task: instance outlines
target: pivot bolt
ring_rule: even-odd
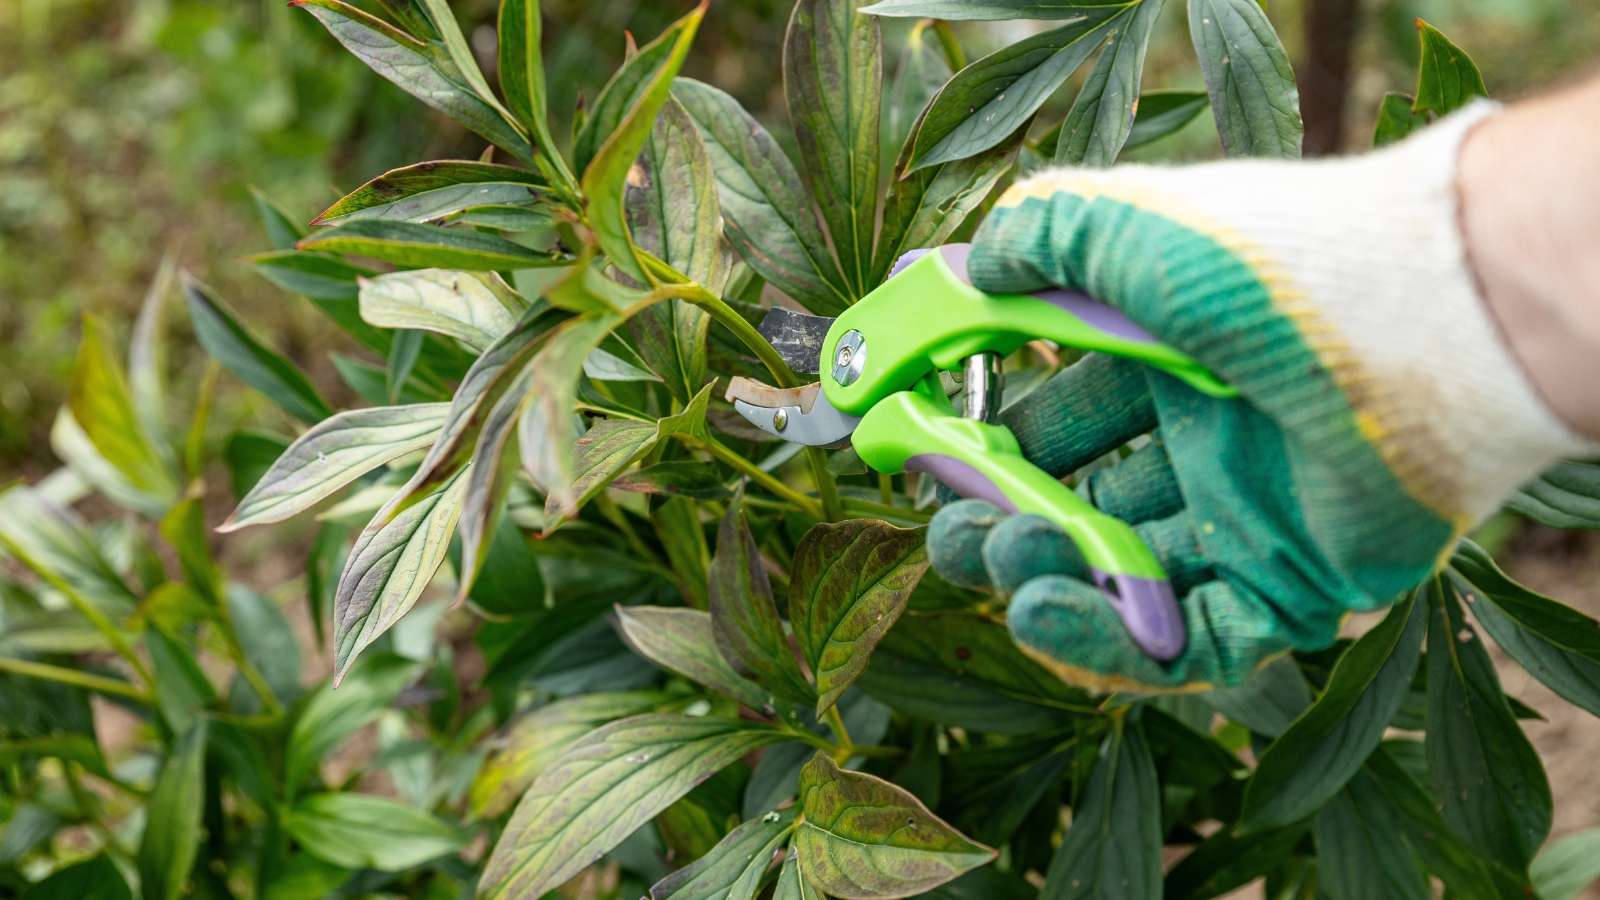
[[[772,421],[773,428],[777,431],[781,432],[786,428],[788,416],[786,410],[779,409],[775,411]]]
[[[866,362],[867,350],[864,337],[859,331],[849,330],[841,337],[836,348],[831,375],[840,386],[849,386],[859,379],[863,372]]]

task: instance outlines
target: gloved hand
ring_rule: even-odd
[[[1588,447],[1546,409],[1503,344],[1476,293],[1458,228],[1454,177],[1458,147],[1470,127],[1494,108],[1485,102],[1442,121],[1409,141],[1362,157],[1320,162],[1232,161],[1186,167],[1048,171],[1006,191],[976,236],[967,271],[975,286],[991,292],[1029,292],[1051,286],[1082,290],[1117,307],[1154,336],[1197,359],[1242,393],[1239,399],[1213,399],[1138,363],[1090,355],[1001,414],[1030,460],[1063,477],[1142,433],[1155,439],[1117,465],[1090,475],[1077,489],[1098,508],[1134,524],[1174,581],[1189,632],[1184,653],[1166,664],[1143,655],[1095,586],[1071,541],[1042,517],[1005,515],[985,501],[959,501],[935,515],[927,543],[934,568],[952,582],[1010,593],[1007,621],[1019,645],[1068,681],[1101,690],[1170,691],[1237,685],[1276,654],[1330,645],[1346,613],[1383,608],[1429,575],[1464,532],[1497,509],[1504,496],[1558,458]]]

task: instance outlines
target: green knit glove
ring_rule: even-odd
[[[1068,681],[1100,690],[1167,691],[1236,686],[1276,654],[1330,645],[1346,613],[1383,608],[1427,577],[1463,532],[1498,508],[1502,498],[1557,458],[1588,448],[1546,410],[1499,339],[1476,294],[1457,229],[1453,184],[1457,146],[1469,126],[1491,110],[1486,104],[1466,110],[1403,144],[1360,158],[1314,163],[1235,161],[1190,167],[1051,171],[1016,185],[1003,196],[975,238],[967,274],[989,292],[1029,292],[1051,286],[1082,290],[1118,307],[1155,337],[1189,354],[1241,391],[1239,399],[1213,399],[1138,363],[1090,355],[1001,414],[1030,460],[1063,477],[1143,433],[1153,440],[1118,464],[1081,480],[1078,491],[1100,509],[1132,523],[1170,573],[1188,628],[1186,650],[1166,664],[1143,655],[1100,593],[1070,540],[1041,517],[1005,515],[981,500],[956,502],[936,515],[927,541],[934,568],[953,582],[1010,593],[1007,621],[1019,645]]]

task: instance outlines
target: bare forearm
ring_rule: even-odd
[[[1457,184],[1461,202],[1461,225],[1469,258],[1488,306],[1514,352],[1553,411],[1575,429],[1591,437],[1600,437],[1600,151],[1600,78],[1577,87],[1515,105],[1476,128],[1462,146]]]

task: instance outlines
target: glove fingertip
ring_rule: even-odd
[[[989,531],[983,543],[982,552],[984,565],[990,580],[996,588],[1006,593],[1013,593],[1029,580],[1040,576],[1054,574],[1086,579],[1089,575],[1087,566],[1075,543],[1054,523],[1042,517],[1033,515],[1018,515],[1007,518]]]
[[[927,537],[927,551],[932,568],[945,580],[962,587],[982,588],[991,586],[983,561],[982,549],[985,537],[994,526],[1006,518],[1006,514],[992,503],[980,500],[961,500],[944,507],[935,515],[929,526]]]

